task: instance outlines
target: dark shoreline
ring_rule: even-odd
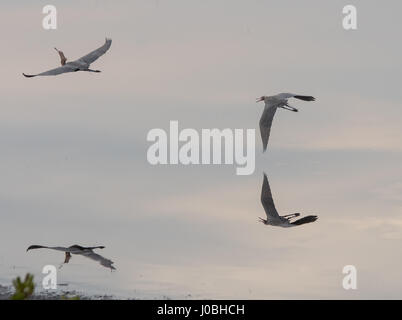
[[[101,295],[97,294],[93,295],[87,295],[74,291],[63,290],[55,292],[49,291],[48,292],[44,291],[37,293],[31,296],[28,300],[116,300],[117,297],[110,295]],[[9,300],[13,294],[14,290],[12,286],[6,286],[0,285],[0,300]]]

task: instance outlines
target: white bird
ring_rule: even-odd
[[[115,268],[113,265],[114,262],[94,252],[93,249],[101,249],[105,248],[104,246],[88,247],[84,247],[77,245],[73,245],[69,247],[52,247],[37,245],[32,245],[27,248],[26,252],[32,249],[38,249],[43,248],[55,250],[65,252],[65,258],[64,263],[68,263],[71,257],[71,254],[75,254],[84,256],[91,259],[99,262],[103,266],[114,270]]]
[[[306,101],[315,101],[315,97],[309,96],[300,95],[289,93],[281,93],[273,96],[264,96],[257,98],[257,102],[264,101],[265,103],[264,111],[262,115],[259,123],[261,136],[263,144],[263,150],[265,153],[267,146],[268,142],[271,128],[273,119],[277,108],[281,108],[292,111],[297,112],[297,109],[288,105],[288,98],[294,98]]]
[[[306,216],[293,222],[289,220],[299,216],[300,216],[300,213],[296,213],[283,216],[279,216],[279,215],[275,207],[271,191],[269,184],[268,179],[264,172],[264,177],[261,194],[261,201],[268,219],[265,219],[259,217],[260,221],[266,225],[276,226],[285,228],[289,227],[293,227],[304,224],[314,222],[319,218],[317,216],[313,215]]]
[[[46,76],[57,75],[64,73],[80,71],[97,72],[102,72],[99,70],[94,70],[89,68],[90,64],[97,60],[101,56],[107,52],[111,45],[112,40],[106,38],[104,45],[84,56],[74,61],[66,63],[67,59],[64,55],[64,53],[56,48],[55,49],[59,54],[61,61],[61,67],[56,68],[34,75],[30,75],[23,73],[24,77]]]

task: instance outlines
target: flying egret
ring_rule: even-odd
[[[84,256],[91,259],[99,262],[103,266],[113,270],[116,268],[112,265],[114,262],[94,252],[93,249],[102,249],[106,247],[102,246],[88,247],[84,247],[77,245],[73,245],[69,247],[52,247],[37,245],[32,245],[27,248],[27,250],[44,248],[49,249],[65,252],[65,258],[64,263],[68,263],[71,257],[71,254],[75,254]]]
[[[261,194],[261,201],[268,219],[265,219],[259,217],[259,221],[267,225],[282,227],[286,228],[289,227],[293,227],[308,223],[315,222],[318,218],[317,216],[313,215],[306,216],[291,223],[290,220],[296,217],[300,216],[300,213],[296,213],[283,216],[279,216],[279,215],[275,207],[271,191],[269,184],[268,179],[264,172],[264,177]]]
[[[34,75],[30,75],[23,73],[24,77],[46,76],[57,75],[64,73],[80,71],[97,72],[102,72],[99,70],[94,70],[89,68],[90,64],[97,60],[101,56],[107,52],[111,45],[112,41],[111,39],[106,38],[104,45],[84,56],[74,61],[66,63],[67,59],[64,55],[64,53],[56,48],[55,49],[59,54],[61,61],[62,66],[57,68],[53,69]]]
[[[256,102],[264,101],[265,103],[264,111],[262,115],[259,123],[261,136],[263,144],[263,150],[265,153],[267,146],[269,137],[273,119],[277,108],[281,108],[292,111],[297,112],[297,109],[288,105],[288,98],[294,98],[306,101],[315,101],[315,97],[309,96],[300,95],[289,93],[282,93],[272,96],[263,96],[258,98]]]

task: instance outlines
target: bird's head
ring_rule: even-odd
[[[256,101],[257,103],[263,101],[265,101],[266,97],[267,96],[261,96],[261,97],[256,99]]]

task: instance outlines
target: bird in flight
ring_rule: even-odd
[[[281,108],[295,112],[299,111],[288,104],[288,98],[294,98],[306,101],[315,101],[315,97],[309,96],[300,95],[289,93],[281,93],[273,96],[263,96],[258,98],[256,102],[264,101],[265,105],[264,110],[259,123],[261,136],[263,144],[263,151],[265,152],[267,148],[269,137],[273,119],[277,108]]]
[[[74,61],[68,62],[63,52],[55,48],[58,53],[60,57],[61,63],[61,67],[56,68],[37,74],[31,75],[23,73],[24,76],[28,78],[38,76],[48,76],[57,75],[70,72],[82,71],[95,72],[102,72],[99,70],[94,70],[89,68],[91,64],[95,61],[101,56],[107,52],[111,45],[112,40],[106,38],[104,45],[84,56]]]
[[[318,217],[314,215],[309,215],[299,219],[292,222],[290,220],[299,216],[300,216],[300,213],[296,213],[283,216],[279,215],[275,207],[271,191],[268,180],[267,176],[264,172],[264,177],[261,194],[261,201],[265,211],[267,219],[259,217],[259,221],[267,225],[282,227],[286,228],[289,227],[293,227],[312,222],[317,221]]]
[[[99,262],[102,266],[112,269],[110,270],[115,270],[115,267],[113,265],[114,262],[98,254],[93,251],[95,249],[102,249],[106,247],[102,246],[88,247],[84,247],[77,245],[73,245],[69,247],[52,247],[37,245],[32,245],[27,248],[26,252],[32,249],[38,249],[42,248],[55,250],[65,252],[65,258],[64,263],[68,263],[71,257],[71,254],[75,254],[84,256],[91,259]]]

